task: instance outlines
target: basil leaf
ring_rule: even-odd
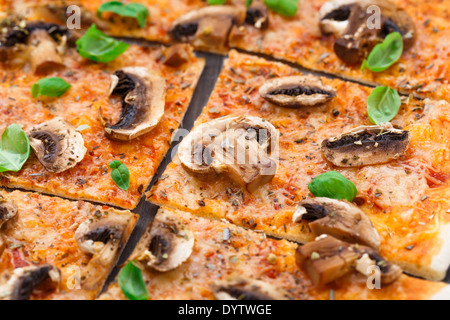
[[[130,176],[128,168],[118,160],[113,160],[109,165],[109,167],[113,169],[111,173],[111,175],[112,179],[119,188],[125,191],[129,189],[130,180]]]
[[[125,296],[130,300],[148,300],[149,296],[143,278],[141,269],[134,265],[133,260],[120,270],[118,281],[120,287]]]
[[[367,109],[369,117],[372,123],[378,125],[389,122],[396,116],[399,111],[401,104],[401,100],[399,95],[397,91],[392,88],[385,86],[375,88],[369,96],[367,100]]]
[[[340,200],[345,199],[352,203],[357,194],[357,190],[355,185],[351,181],[347,180],[344,176],[339,173],[335,171],[331,171],[320,175],[314,179],[308,186],[311,193],[316,197],[325,197]]]
[[[61,96],[72,86],[64,80],[60,78],[56,77],[50,77],[46,78],[40,80],[33,84],[31,91],[33,97],[35,98],[39,96],[57,97]]]
[[[115,40],[115,39],[107,36],[99,30],[94,23],[88,30],[81,38],[76,41],[77,50],[80,55],[84,58],[89,59],[95,62],[106,63],[110,62],[114,60],[128,49],[129,45],[123,42]]]
[[[207,0],[208,4],[211,5],[221,5],[226,3],[226,0]]]
[[[4,131],[1,137],[0,146],[0,172],[12,171],[16,172],[20,170],[29,157],[30,155],[30,145],[29,140],[27,136],[20,126],[16,124],[12,124]]]
[[[246,6],[248,7],[252,4],[252,0],[246,0]]]
[[[361,67],[363,69],[367,68],[374,72],[380,72],[385,70],[395,63],[401,56],[403,52],[403,42],[402,35],[398,32],[394,32],[385,37],[383,42],[375,46],[372,50],[367,59],[363,63]]]
[[[111,2],[104,3],[100,6],[97,12],[97,16],[101,17],[104,12],[111,12],[118,15],[125,17],[135,18],[138,22],[141,28],[145,28],[147,18],[149,13],[147,8],[141,4],[137,3],[131,3],[127,5],[121,2],[117,1],[109,1]]]
[[[264,0],[264,1],[268,8],[282,15],[289,17],[293,17],[296,15],[298,8],[298,0]]]

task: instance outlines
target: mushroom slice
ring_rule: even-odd
[[[83,287],[87,289],[92,289],[102,285],[103,277],[105,273],[109,273],[111,266],[117,258],[127,239],[127,235],[131,232],[137,218],[136,216],[130,215],[128,211],[123,212],[110,208],[104,211],[97,210],[92,218],[80,224],[75,233],[74,237],[80,249],[85,253],[92,256],[86,268],[82,271]]]
[[[234,6],[224,5],[217,5],[204,7],[190,12],[177,19],[173,24],[169,32],[174,40],[182,42],[189,42],[197,49],[210,51],[223,52],[226,48],[227,40],[232,26],[236,24],[239,25],[243,23],[245,19],[245,10]]]
[[[68,30],[66,27],[55,24],[42,22],[29,22],[21,21],[19,22],[15,21],[11,21],[7,22],[4,21],[0,22],[0,27],[2,27],[2,32],[0,32],[0,46],[5,47],[12,47],[18,44],[26,44],[30,35],[34,32],[39,31],[44,31],[56,41],[60,40],[60,39],[68,34]]]
[[[326,159],[336,166],[341,167],[358,167],[377,164],[382,164],[399,158],[404,155],[408,147],[411,136],[409,131],[397,129],[393,128],[392,124],[388,123],[380,126],[362,126],[354,129],[349,132],[339,136],[324,140],[321,147],[322,153]]]
[[[288,292],[281,288],[260,280],[240,278],[231,279],[230,281],[220,281],[211,285],[212,292],[216,300],[291,300],[292,298],[288,293]]]
[[[275,78],[267,81],[259,90],[260,95],[266,100],[278,106],[292,108],[296,108],[320,105],[333,99],[336,95],[336,91],[329,86],[323,85],[322,81],[318,78],[313,76],[288,76],[290,77]]]
[[[105,131],[108,138],[121,141],[129,141],[145,134],[154,129],[161,120],[164,114],[166,91],[166,84],[165,79],[158,74],[144,67],[126,67],[115,72],[111,77],[110,95],[117,95],[121,97],[122,101],[122,107],[120,119],[116,124],[112,125],[102,116],[100,108],[101,119],[105,127]]]
[[[339,37],[334,44],[334,50],[339,58],[349,64],[357,64],[362,62],[368,55],[374,46],[382,41],[390,33],[396,31],[400,33],[403,37],[405,50],[409,49],[415,42],[416,34],[415,26],[413,21],[406,11],[386,0],[365,0],[359,1],[337,0],[332,0],[322,6],[320,13],[320,26],[323,34],[328,34],[332,33]],[[373,12],[367,8],[374,6],[380,8],[380,27],[371,27],[368,23]]]
[[[254,0],[251,4],[247,9],[245,20],[245,24],[251,25],[258,29],[264,30],[269,27],[269,11],[267,7],[262,0]]]
[[[341,36],[347,29],[349,24],[349,18],[354,6],[357,6],[356,0],[334,0],[324,3],[320,9],[320,21],[319,25],[323,34],[333,34],[337,36]]]
[[[64,67],[63,60],[57,49],[58,45],[48,33],[44,30],[39,29],[35,31],[30,35],[28,40],[28,44],[31,49],[30,56],[31,66],[34,73],[45,73],[53,69],[60,67]]]
[[[15,203],[10,201],[6,199],[2,196],[0,194],[0,228],[9,220],[15,217],[16,216],[18,211]]]
[[[172,215],[158,213],[152,225],[146,245],[146,249],[137,259],[140,261],[145,262],[147,266],[160,272],[167,272],[177,268],[190,258],[193,250],[195,239],[193,232],[184,224]]]
[[[387,285],[395,281],[401,276],[402,272],[401,268],[385,260],[372,248],[356,244],[352,245],[346,242],[341,241],[331,236],[324,235],[318,238],[314,241],[298,247],[296,253],[296,263],[308,276],[314,284],[319,287],[330,283],[352,272],[357,271],[364,274],[365,276],[369,276],[371,266],[378,266],[381,274],[380,281],[382,285]]]
[[[279,134],[273,125],[261,118],[249,116],[226,116],[203,124],[194,129],[181,143],[178,150],[178,154],[183,167],[199,179],[208,180],[220,174],[227,176],[241,186],[251,192],[255,191],[258,187],[270,181],[275,174],[277,167],[276,149],[278,144]]]
[[[60,52],[66,40],[69,33],[67,28],[55,24],[40,22],[28,22],[22,21],[18,23],[11,22],[5,26],[1,26],[3,31],[0,35],[0,52],[1,56],[9,60],[13,58],[17,50],[14,50],[20,45],[25,45],[30,48],[29,57],[33,71],[37,73],[45,72],[52,68],[64,66]]]
[[[303,221],[307,222],[313,233],[317,236],[324,234],[330,235],[341,240],[352,243],[357,243],[368,246],[374,249],[378,250],[380,243],[380,238],[370,219],[361,209],[349,202],[344,200],[338,200],[326,198],[314,198],[302,201],[299,203],[294,214],[293,222],[298,222]]]
[[[84,158],[87,150],[84,145],[84,141],[82,136],[72,124],[57,116],[56,118],[38,125],[34,126],[28,134],[31,146],[40,162],[48,171],[58,173],[65,171],[73,167]]]
[[[370,276],[369,267],[374,266],[378,266],[381,275],[380,280],[382,286],[388,285],[394,282],[402,275],[403,271],[400,267],[386,260],[376,251],[370,248],[364,247],[359,247],[358,249],[361,254],[361,258],[358,259],[355,266],[356,270],[366,276]]]
[[[7,300],[28,300],[33,293],[33,291],[39,287],[44,286],[46,290],[54,290],[59,284],[61,280],[61,274],[58,268],[47,263],[46,265],[17,268],[8,276],[9,278],[5,284],[0,287],[0,299]]]
[[[6,248],[5,243],[2,237],[0,235],[0,259],[5,249]]]
[[[192,47],[188,44],[175,44],[167,49],[164,55],[165,56],[164,60],[164,64],[172,67],[177,68],[188,62],[189,62],[191,54],[192,54]]]

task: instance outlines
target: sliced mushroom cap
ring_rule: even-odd
[[[26,44],[30,35],[34,32],[39,31],[45,31],[49,35],[56,41],[58,41],[64,36],[68,35],[68,30],[66,27],[55,24],[42,22],[8,21],[2,21],[0,25],[3,29],[0,33],[0,46],[8,47],[12,47],[18,44]]]
[[[158,74],[144,67],[127,67],[115,72],[111,77],[110,95],[119,95],[122,100],[122,107],[120,119],[116,124],[111,125],[107,119],[101,114],[101,119],[105,126],[105,131],[108,138],[121,141],[129,141],[145,134],[154,129],[161,120],[164,114],[166,91],[166,84],[165,79]]]
[[[374,266],[378,266],[380,270],[381,276],[380,281],[382,286],[388,285],[394,282],[402,275],[403,271],[400,267],[386,260],[376,251],[370,248],[364,247],[358,249],[362,254],[361,258],[356,261],[356,270],[366,276],[370,276],[369,267]]]
[[[82,288],[91,289],[101,287],[104,280],[104,274],[109,272],[113,264],[117,258],[127,239],[129,232],[130,234],[137,218],[128,211],[121,211],[110,208],[104,211],[97,210],[93,217],[80,224],[75,233],[74,237],[81,251],[92,256],[87,266],[82,270]]]
[[[269,11],[267,7],[262,0],[254,0],[251,4],[247,9],[245,20],[246,24],[254,26],[255,28],[263,30],[269,28]]]
[[[56,118],[38,125],[34,126],[28,134],[31,146],[40,162],[48,171],[57,173],[65,171],[73,167],[83,159],[87,150],[84,144],[84,140],[82,136],[72,124],[57,116]]]
[[[337,0],[333,0],[323,5],[321,9],[321,16],[320,26],[323,33],[326,34],[332,33],[340,37],[335,41],[334,50],[339,58],[349,64],[354,64],[361,63],[367,56],[375,45],[383,41],[388,34],[395,31],[402,34],[404,42],[404,49],[407,50],[414,44],[416,36],[416,29],[413,21],[406,11],[398,7],[394,4],[386,0],[365,0],[359,1]],[[370,27],[368,20],[372,19],[373,12],[367,9],[372,6],[376,6],[381,10],[380,15],[380,27]]]
[[[199,179],[211,179],[220,174],[227,176],[241,186],[252,192],[262,185],[270,181],[275,174],[277,167],[275,155],[275,149],[278,144],[279,134],[273,125],[261,118],[249,116],[227,116],[204,123],[193,130],[179,145],[178,154],[183,167]]]
[[[195,239],[193,232],[184,224],[172,215],[158,214],[152,224],[146,247],[147,248],[138,258],[138,260],[144,262],[147,266],[160,272],[167,272],[176,269],[189,259],[193,250]]]
[[[279,287],[264,281],[238,277],[229,281],[222,281],[214,283],[211,287],[214,297],[218,300],[291,300],[292,298],[287,291]]]
[[[28,300],[38,286],[45,286],[46,290],[52,289],[53,290],[57,287],[61,280],[60,270],[56,267],[52,265],[46,264],[47,265],[25,267],[21,268],[16,268],[10,276],[9,280],[5,284],[0,287],[0,299],[7,300]]]
[[[395,129],[390,123],[378,126],[362,126],[354,129],[349,132],[339,136],[324,140],[321,149],[323,154],[326,159],[336,166],[341,167],[357,167],[385,163],[400,158],[405,153],[408,148],[411,136],[409,131]]]
[[[324,234],[330,235],[338,239],[351,243],[358,243],[378,250],[380,243],[380,239],[379,235],[368,216],[361,209],[345,200],[338,200],[320,197],[305,200],[300,202],[297,207],[293,218],[294,222],[298,222],[303,221],[307,222],[313,233],[317,236]]]
[[[182,16],[173,23],[169,32],[175,41],[190,42],[195,48],[208,50],[222,52],[226,46],[227,40],[232,26],[236,24],[239,25],[243,23],[245,19],[245,10],[234,6],[222,5],[214,5],[201,8],[190,12]]]
[[[268,101],[278,106],[292,108],[296,108],[320,105],[333,99],[336,95],[336,91],[332,88],[323,84],[320,78],[312,76],[291,76],[287,77],[277,78],[269,80],[260,88],[259,92],[262,97]]]
[[[5,25],[0,25],[3,31],[0,34],[0,54],[6,59],[11,59],[16,51],[15,48],[19,45],[27,45],[30,49],[29,56],[33,71],[38,73],[45,72],[50,68],[64,66],[60,52],[69,34],[67,28],[55,24],[40,22],[28,22],[22,21],[17,23],[11,22]]]
[[[3,224],[10,220],[16,216],[18,211],[15,203],[11,201],[6,199],[2,196],[0,194],[0,229],[3,225]]]
[[[347,29],[350,21],[348,21],[352,8],[357,5],[356,0],[334,0],[324,3],[320,9],[320,21],[319,25],[323,34],[334,34],[337,36],[341,36]]]
[[[401,268],[385,260],[372,248],[356,244],[352,245],[346,242],[337,239],[331,236],[323,235],[318,238],[314,241],[298,247],[296,253],[296,263],[308,276],[314,284],[319,287],[330,283],[352,272],[358,271],[368,277],[371,266],[378,266],[381,274],[381,285],[387,285],[395,281],[401,276],[402,272]]]

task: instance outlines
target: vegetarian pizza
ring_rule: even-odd
[[[400,98],[395,91],[374,89],[352,83],[306,75],[288,66],[232,51],[217,82],[215,90],[193,129],[178,146],[177,156],[147,196],[153,203],[211,218],[224,219],[236,225],[300,243],[305,243],[322,234],[329,234],[342,239],[367,245],[380,251],[381,255],[401,266],[408,273],[435,280],[444,278],[450,262],[448,256],[450,205],[448,201],[449,187],[448,145],[450,105],[446,101],[418,100],[408,97]],[[399,99],[397,112],[391,114],[391,122],[386,121],[387,108],[381,101]]]
[[[176,0],[166,1],[0,0],[0,193],[0,300],[47,299],[215,299],[219,300],[428,299],[449,299],[450,288],[443,281],[450,264],[450,154],[448,143],[450,137],[449,68],[449,8],[445,0],[275,0]],[[193,118],[197,106],[187,110],[206,62],[194,50],[228,56],[209,100],[192,129],[176,147],[176,154],[157,182],[146,192],[186,113]],[[116,208],[133,209],[142,197],[161,207],[136,245],[113,283],[104,285],[138,221],[138,214]]]
[[[11,17],[2,21],[3,32],[0,47],[2,59],[0,73],[0,131],[5,132],[2,138],[2,146],[10,146],[0,153],[0,184],[7,187],[14,187],[43,192],[77,200],[86,199],[125,208],[134,208],[170,146],[172,133],[181,123],[204,65],[204,60],[195,57],[191,47],[182,44],[171,48],[130,45],[106,36],[93,25],[83,36],[73,33],[64,26],[39,21],[28,22]],[[11,148],[14,157],[8,156]]]
[[[123,211],[104,206],[96,206],[83,201],[70,201],[52,197],[18,191],[8,192],[0,190],[0,300],[57,299],[94,299],[101,290],[108,275],[114,266],[137,221],[138,216],[128,211]]]
[[[263,300],[272,299],[276,300],[345,299],[418,299],[443,298],[449,293],[446,284],[418,279],[396,273],[396,266],[388,262],[381,278],[385,280],[394,281],[378,290],[371,290],[366,287],[366,277],[358,271],[345,265],[351,265],[351,257],[347,261],[341,260],[338,272],[333,264],[339,253],[337,247],[345,243],[329,236],[318,240],[313,245],[322,246],[324,241],[336,246],[328,261],[322,261],[322,266],[312,271],[305,271],[299,267],[304,250],[318,250],[313,248],[303,248],[291,242],[266,238],[263,234],[241,228],[228,223],[193,216],[185,212],[161,208],[152,223],[146,231],[127,262],[120,271],[118,278],[99,299],[174,299]],[[315,283],[311,277],[316,271],[328,278],[335,277],[333,283]],[[336,280],[340,272],[346,273]],[[139,273],[138,277],[131,276]]]

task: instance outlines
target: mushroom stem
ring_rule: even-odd
[[[29,38],[28,42],[31,50],[31,54],[30,57],[32,69],[34,73],[46,73],[52,69],[64,66],[62,57],[60,55],[57,50],[57,44],[49,34],[44,30],[40,29],[33,31]]]

